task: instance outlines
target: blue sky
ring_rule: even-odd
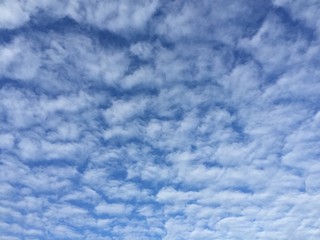
[[[320,239],[320,72],[319,68],[320,40],[319,0],[260,0],[213,0],[193,1],[189,0],[101,1],[2,0],[0,4],[0,240],[84,239],[89,240],[220,240],[253,239],[283,240]]]

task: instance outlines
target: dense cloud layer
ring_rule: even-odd
[[[319,66],[320,44],[319,19],[320,1],[261,0],[217,1],[81,1],[5,0],[0,3],[0,228],[0,239],[39,239],[136,240],[163,239],[167,240],[232,239],[318,239],[320,235],[320,152],[319,148],[320,132],[320,75]]]

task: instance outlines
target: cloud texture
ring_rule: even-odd
[[[151,239],[178,240],[293,239],[319,239],[320,230],[320,73],[319,69],[320,39],[318,12],[320,7],[320,1],[255,0],[175,1],[75,1],[5,0],[0,2],[0,238],[5,240],[26,239],[147,240]]]

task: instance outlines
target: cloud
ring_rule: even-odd
[[[203,41],[220,41],[227,44],[232,44],[240,38],[247,35],[249,35],[258,27],[253,23],[259,23],[260,19],[263,18],[267,11],[269,3],[266,1],[260,1],[259,3],[252,1],[248,2],[240,1],[236,2],[226,1],[217,1],[213,2],[209,1],[205,1],[200,4],[193,1],[189,1],[183,2],[180,1],[176,2],[171,2],[165,5],[163,12],[165,12],[163,19],[157,27],[157,32],[170,39],[178,40]],[[223,8],[227,11],[218,11]],[[248,15],[244,18],[244,13]]]
[[[29,15],[24,10],[20,3],[17,1],[9,2],[11,1],[3,1],[0,6],[0,14],[1,12],[0,24],[1,28],[13,28],[18,27],[25,23],[29,20]]]
[[[0,178],[0,239],[7,239],[238,239],[317,239],[319,232],[319,146],[319,50],[318,21],[316,17],[317,1],[310,2],[278,0],[272,1],[157,1],[139,1],[133,4],[122,1],[26,1],[2,1],[0,8]]]
[[[0,58],[1,74],[2,76],[12,78],[24,80],[29,80],[35,77],[37,73],[40,66],[40,61],[39,54],[33,49],[31,44],[25,39],[21,38],[17,38],[11,43],[1,46],[0,51]]]
[[[14,140],[15,140],[13,135],[9,133],[5,133],[0,135],[0,147],[3,149],[12,149],[14,145]]]
[[[143,115],[143,112],[148,102],[144,99],[134,99],[130,100],[124,101],[120,100],[113,103],[111,107],[107,109],[106,110],[104,114],[106,121],[112,125],[114,124],[119,125],[117,124],[122,124],[127,121],[130,121],[130,119],[137,117],[140,115]]]
[[[0,27],[3,28],[11,29],[20,27],[27,23],[33,18],[43,14],[49,18],[58,18],[68,17],[73,19],[81,24],[89,24],[99,28],[122,34],[135,31],[140,31],[145,28],[149,20],[150,20],[157,9],[158,5],[158,1],[154,0],[144,1],[140,1],[135,4],[129,4],[123,1],[107,1],[109,2],[99,1],[92,3],[86,3],[76,0],[78,1],[57,1],[53,3],[49,1],[13,1],[12,3],[8,1],[4,1],[1,5],[0,11],[2,12],[0,20]]]
[[[132,208],[131,206],[127,206],[123,204],[113,203],[111,204],[100,204],[97,206],[95,208],[96,213],[102,215],[100,214],[118,215],[125,215],[129,214],[132,210]]]

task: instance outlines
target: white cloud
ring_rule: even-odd
[[[144,189],[140,189],[138,185],[132,182],[124,183],[121,181],[112,180],[114,181],[109,181],[102,189],[103,193],[111,199],[116,199],[127,200],[136,199],[139,201],[146,201],[150,200],[151,196],[150,195],[150,190]]]
[[[18,27],[25,23],[29,20],[29,15],[23,8],[19,1],[13,0],[15,1],[8,1],[6,0],[1,2],[0,9],[0,27],[2,28],[6,28],[10,29],[13,28]]]
[[[315,17],[316,1],[307,4],[302,1],[202,1],[138,1],[133,4],[123,1],[27,1],[3,1],[0,5],[0,27],[2,31],[0,47],[0,233],[1,239],[143,239],[317,239],[319,230],[319,126],[319,66],[318,21]]]
[[[139,57],[140,59],[145,60],[151,60],[149,59],[153,57],[153,48],[152,44],[151,44],[147,42],[139,42],[130,46],[130,52],[135,55]]]
[[[33,79],[36,75],[40,66],[40,59],[37,50],[33,48],[32,44],[25,39],[21,38],[17,38],[12,42],[8,44],[0,46],[0,71],[2,76],[16,79],[27,80]]]
[[[119,100],[112,103],[112,106],[105,111],[104,115],[106,122],[115,125],[121,124],[127,121],[129,121],[133,118],[143,114],[144,111],[149,100],[141,98],[143,99],[135,99],[123,101],[124,100]]]
[[[100,215],[104,214],[120,216],[125,215],[127,215],[131,213],[133,209],[133,207],[129,205],[127,205],[120,203],[111,203],[107,204],[105,203],[101,203],[95,207],[95,209],[96,213]]]
[[[126,75],[124,79],[120,82],[121,86],[126,89],[130,89],[133,87],[147,87],[154,88],[161,84],[158,77],[154,71],[151,67],[141,67],[129,75]]]
[[[316,31],[318,35],[319,34],[319,30],[318,32],[320,22],[318,18],[317,17],[317,11],[316,11],[319,6],[319,4],[317,0],[313,0],[308,4],[304,4],[306,3],[302,1],[280,0],[273,0],[273,5],[282,7],[287,11],[290,13],[290,18],[291,16],[294,20],[298,20],[301,21],[309,27]]]
[[[171,188],[165,188],[160,191],[157,195],[157,199],[161,202],[174,202],[172,203],[183,201],[190,201],[196,198],[197,192],[180,192],[170,187]]]
[[[77,1],[76,3],[69,3],[69,7],[68,12],[64,12],[77,21],[81,23],[88,23],[103,29],[107,29],[114,32],[118,33],[122,33],[131,32],[130,28],[133,28],[136,32],[144,28],[154,13],[157,8],[157,1],[149,0],[147,1],[139,1],[135,4],[131,4],[124,1],[110,1],[106,2],[102,1],[99,1],[94,4],[90,3],[85,3]],[[81,9],[83,11],[78,11]]]
[[[307,178],[305,183],[306,185],[306,191],[311,194],[318,194],[320,190],[319,178],[320,174],[320,173],[310,173]]]
[[[23,2],[15,0],[13,2],[5,1],[1,3],[0,8],[1,17],[0,20],[0,27],[10,29],[19,27],[27,23],[32,17],[37,16],[38,12],[43,12],[51,17],[58,18],[62,18],[67,16],[82,24],[89,24],[99,28],[106,29],[113,32],[125,34],[133,30],[140,31],[145,27],[155,12],[158,6],[158,1],[156,0],[140,1],[134,4],[129,4],[124,1],[107,1],[109,2],[99,1],[93,3],[77,1],[58,1],[54,2],[46,1],[32,1],[28,0]]]
[[[166,5],[165,6],[166,13],[163,21],[160,22],[157,27],[157,32],[164,35],[166,37],[175,40],[195,40],[199,41],[208,40],[217,40],[228,44],[232,44],[240,37],[247,34],[248,29],[243,29],[243,26],[252,27],[248,21],[264,16],[265,10],[262,9],[268,5],[265,1],[247,4],[243,1],[231,2],[233,1],[217,1],[213,2],[209,1],[205,1],[200,4],[196,2],[190,1],[183,2],[180,1],[176,2],[171,2]],[[250,14],[245,17],[244,19],[243,13]],[[223,8],[227,11],[220,11],[218,10]]]
[[[0,148],[4,149],[8,149],[8,150],[12,149],[14,145],[14,141],[15,139],[13,135],[9,133],[2,133],[4,134],[0,134]]]

